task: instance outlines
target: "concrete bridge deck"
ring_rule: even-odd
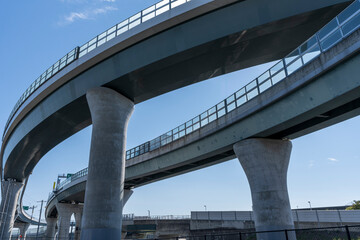
[[[183,125],[162,136],[145,144],[155,141],[160,142],[157,148],[140,153],[136,156],[130,157],[126,164],[125,188],[131,188],[136,187],[234,158],[232,145],[242,139],[252,137],[295,138],[355,116],[359,114],[360,100],[360,81],[357,77],[357,66],[360,60],[359,54],[360,44],[359,39],[360,29],[351,33],[345,34],[337,44],[329,45],[321,53],[319,44],[323,46],[324,41],[318,42],[311,38],[265,73],[214,107],[204,113],[193,119],[190,125]],[[87,169],[84,169],[59,186],[59,192],[49,199],[49,214],[56,201],[71,202],[83,202],[86,181]],[[300,61],[304,62],[295,66],[299,68],[294,71],[293,64]],[[330,31],[330,36],[338,31],[337,27]],[[302,49],[307,51],[297,55],[293,54]],[[175,138],[183,130],[184,136]],[[283,65],[290,59],[286,67],[278,67]],[[141,149],[143,145],[133,149]],[[323,86],[328,86],[325,92]],[[264,89],[264,85],[269,87]],[[278,78],[281,74],[282,79]]]

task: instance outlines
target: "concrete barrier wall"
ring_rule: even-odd
[[[353,210],[349,211],[343,210],[292,210],[294,222],[317,222],[340,223],[360,223],[360,210]],[[191,220],[202,220],[217,221],[215,220],[230,221],[238,220],[241,221],[250,221],[255,220],[253,216],[252,211],[205,211],[207,212],[201,211],[203,212],[191,212]]]

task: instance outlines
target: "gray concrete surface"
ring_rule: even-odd
[[[82,219],[83,211],[83,205],[78,205],[78,207],[77,207],[75,212],[74,210],[75,223],[74,240],[80,240],[81,230]]]
[[[12,230],[14,225],[16,209],[21,188],[25,185],[20,182],[16,182],[10,179],[9,180],[1,182],[2,197],[1,201],[0,210],[0,240],[6,240],[10,239]]]
[[[46,220],[47,226],[46,224],[46,229],[43,240],[53,239],[55,235],[56,231],[57,218],[51,218],[47,217]]]
[[[267,231],[289,229],[294,229],[294,222],[292,216],[287,187],[287,172],[291,153],[292,145],[290,141],[284,140],[262,139],[248,139],[239,142],[234,145],[234,151],[242,166],[245,172],[250,185],[253,207],[255,227],[257,231]],[[257,240],[288,240],[283,233],[275,233],[262,233],[257,235]],[[295,234],[291,234],[288,239],[296,240]]]
[[[121,239],[122,214],[124,191],[126,138],[127,130],[127,125],[134,108],[134,104],[132,101],[111,89],[105,88],[96,88],[88,91],[87,98],[93,123],[89,164],[89,168],[85,196],[85,202],[83,216],[81,238],[82,240],[109,239]]]
[[[61,239],[68,239],[69,237],[69,233],[71,217],[77,207],[77,205],[73,204],[57,203],[56,207],[58,212],[57,224],[58,228],[58,238]]]

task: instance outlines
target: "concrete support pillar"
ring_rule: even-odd
[[[22,239],[26,239],[26,233],[30,225],[30,223],[19,223],[18,225],[17,223],[17,228],[18,226],[20,233],[18,234],[20,234],[19,238]]]
[[[2,181],[1,185],[2,195],[0,210],[0,239],[5,240],[6,240],[10,239],[12,230],[14,225],[14,218],[18,199],[20,191],[24,184],[20,182],[16,182],[10,179],[6,181]]]
[[[263,139],[248,139],[237,143],[233,146],[234,151],[240,162],[246,174],[250,186],[252,198],[255,225],[256,231],[268,231],[275,230],[294,229],[294,224],[288,195],[287,184],[287,173],[292,145],[290,141]],[[296,240],[295,232],[289,232],[288,239],[284,232],[275,232],[273,233],[264,233],[256,235],[258,240],[286,240],[284,239]]]
[[[104,88],[96,88],[88,91],[86,96],[89,106],[93,123],[91,147],[85,196],[84,215],[83,213],[81,240],[94,240],[99,239],[116,240],[121,239],[122,215],[124,188],[125,164],[125,152],[127,125],[134,108],[134,103],[130,100],[116,92],[110,89]]]
[[[53,240],[55,236],[56,230],[56,228],[57,218],[46,218],[46,224],[47,222],[45,234],[43,238],[45,240]]]
[[[75,216],[75,225],[74,240],[80,240],[81,226],[83,211],[83,205],[79,205],[79,208],[74,212]]]
[[[81,211],[78,209],[82,208],[82,205],[75,204],[57,203],[56,206],[58,213],[58,239],[65,240],[69,239],[70,222],[72,214],[78,211]]]

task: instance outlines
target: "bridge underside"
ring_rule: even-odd
[[[161,150],[157,150],[138,156],[141,161],[135,159],[133,165],[129,165],[127,169],[126,181],[127,187],[135,187],[208,166],[234,158],[235,154],[232,149],[233,144],[247,138],[254,138],[293,139],[332,125],[351,118],[360,115],[360,68],[359,41],[360,29],[342,42],[323,54],[312,62],[268,90],[232,112],[185,137],[182,143],[178,142],[176,148],[170,144],[163,146]],[[186,140],[202,134],[202,131],[211,133],[206,137],[202,137],[197,141],[186,143]]]
[[[82,73],[48,97],[29,113],[11,136],[7,144],[6,149],[2,148],[2,156],[7,159],[4,171],[4,179],[13,178],[21,181],[28,176],[42,156],[58,144],[72,135],[91,124],[90,114],[85,97],[87,89],[98,86],[104,86],[114,89],[138,103],[167,92],[226,73],[282,58],[306,39],[343,9],[349,3],[344,3],[257,25],[253,21],[254,26],[242,29],[237,18],[242,13],[248,15],[242,7],[243,1],[212,13],[201,16],[182,25],[177,26],[143,41],[117,54]],[[162,173],[158,176],[147,176],[145,178],[160,179],[167,175],[177,174],[187,170],[185,166],[171,168],[168,173]],[[234,153],[229,149],[217,156],[212,154],[205,162],[217,162],[221,159],[232,157]],[[130,180],[127,186],[135,186],[150,181],[142,178]],[[190,164],[202,165],[203,158]],[[223,36],[214,38],[218,30]],[[23,136],[24,129],[30,130]],[[233,17],[225,19],[224,15]],[[208,37],[213,40],[205,41]],[[215,19],[212,14],[218,15]],[[169,39],[175,39],[172,43]]]

